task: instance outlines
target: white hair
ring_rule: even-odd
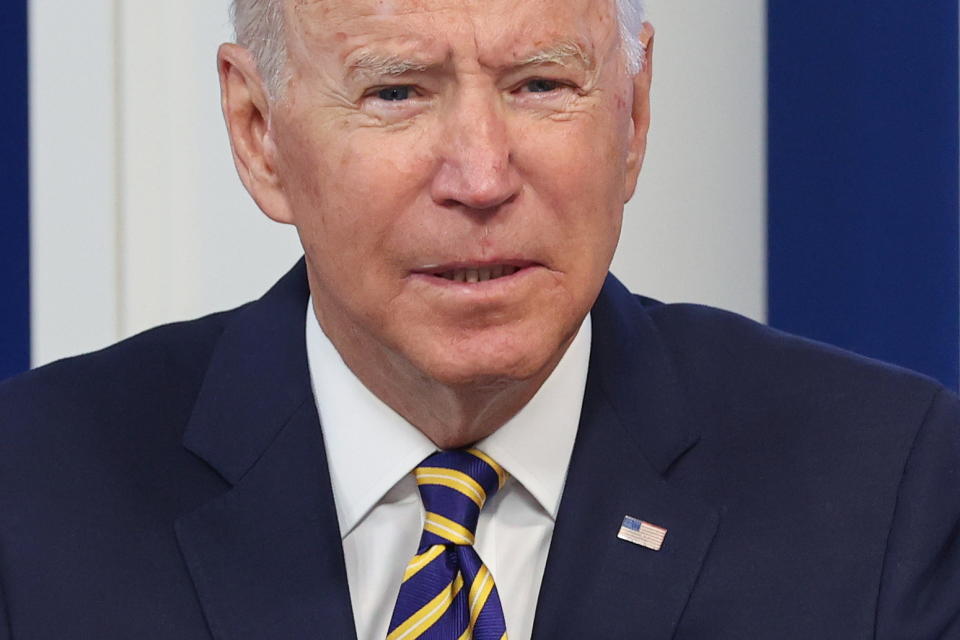
[[[646,18],[645,0],[615,0],[616,4],[621,43],[626,57],[628,74],[635,75],[644,69],[646,61],[646,45],[639,40],[639,36]]]
[[[270,95],[274,98],[281,94],[285,81],[284,69],[287,58],[284,26],[283,0],[231,0],[231,17],[235,30],[237,43],[249,50],[253,56]],[[638,39],[645,17],[645,0],[615,0],[621,41],[627,62],[627,70],[632,76],[644,69],[646,53],[644,45]]]
[[[278,96],[285,83],[283,73],[287,58],[283,9],[283,0],[232,0],[230,10],[237,43],[250,51],[272,98]]]

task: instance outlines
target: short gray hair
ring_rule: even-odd
[[[275,98],[281,94],[285,82],[284,69],[287,58],[283,0],[231,0],[231,17],[235,30],[237,43],[251,51],[271,98]],[[645,0],[615,0],[620,34],[627,61],[627,70],[632,76],[644,68],[646,50],[638,39],[645,17]]]

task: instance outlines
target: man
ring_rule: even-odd
[[[960,414],[957,397],[920,376],[770,330],[728,313],[687,305],[665,305],[629,294],[607,271],[645,152],[654,35],[637,2],[622,0],[237,0],[238,45],[224,45],[218,53],[224,111],[240,178],[266,215],[297,227],[306,257],[262,299],[234,311],[145,333],[112,348],[29,373],[0,387],[3,447],[0,451],[0,638],[648,638],[960,638]]]

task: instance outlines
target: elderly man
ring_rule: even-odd
[[[51,365],[0,387],[0,638],[432,639],[623,638],[663,639],[960,639],[960,411],[955,395],[914,374],[770,330],[730,314],[690,305],[665,305],[629,293],[607,272],[619,235],[623,203],[633,196],[648,128],[653,34],[636,0],[235,0],[238,44],[224,44],[218,55],[223,107],[239,175],[268,217],[297,227],[306,258],[259,301],[229,312],[148,332],[104,351]]]

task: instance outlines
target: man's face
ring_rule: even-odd
[[[287,5],[291,77],[283,98],[270,112],[276,171],[290,220],[297,228],[307,256],[312,291],[321,325],[340,347],[377,350],[435,381],[456,386],[529,379],[553,364],[565,348],[598,294],[618,240],[623,204],[634,188],[638,157],[632,110],[635,88],[626,74],[612,2],[575,0],[296,0]]]

